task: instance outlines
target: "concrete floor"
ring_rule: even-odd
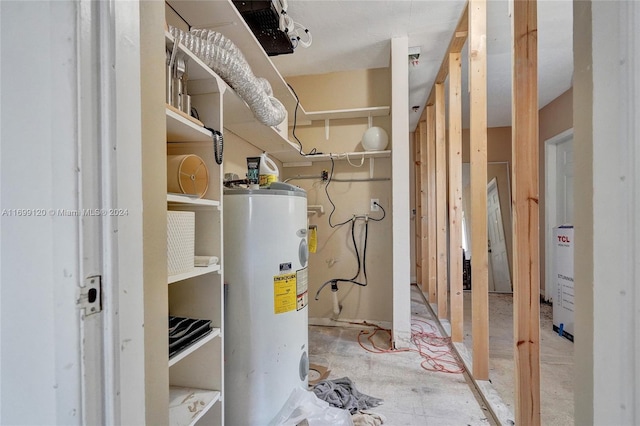
[[[309,326],[310,361],[331,369],[329,379],[349,377],[360,392],[383,399],[384,403],[371,411],[385,415],[387,425],[483,425],[496,424],[483,403],[474,386],[466,375],[426,371],[420,365],[423,359],[415,352],[399,352],[387,354],[373,354],[362,349],[357,340],[360,330],[366,328],[347,325],[343,327]],[[552,329],[552,309],[551,305],[541,304],[540,338],[541,342],[541,424],[550,426],[574,424],[573,386],[573,343],[557,335]],[[500,398],[503,405],[513,413],[514,407],[513,312],[512,295],[491,293],[489,297],[490,325],[490,385]],[[412,318],[436,324],[417,287],[412,286]],[[471,324],[471,294],[465,291],[465,337],[464,344],[470,353],[472,347]],[[380,333],[376,341],[381,348],[385,345],[387,336]]]
[[[310,362],[326,367],[331,370],[329,380],[348,376],[354,383],[356,388],[361,392],[384,400],[383,404],[370,410],[386,417],[385,425],[428,425],[441,426],[488,425],[495,424],[488,411],[483,405],[473,386],[465,374],[456,374],[427,371],[421,367],[422,357],[414,352],[400,352],[376,354],[365,351],[358,343],[358,333],[363,327],[346,327],[310,326],[309,333]],[[433,323],[433,319],[425,305],[418,289],[412,285],[412,313],[414,318]],[[386,337],[379,333],[380,339],[375,339],[381,348],[386,342]]]
[[[542,304],[541,309],[540,328],[541,424],[552,426],[574,424],[573,379],[573,343],[552,331],[552,305]],[[514,404],[513,312],[513,299],[511,294],[489,293],[490,362],[490,382],[512,413],[515,411]],[[464,297],[465,317],[464,326],[465,336],[464,343],[470,352],[472,347],[471,324],[471,292],[465,292]]]

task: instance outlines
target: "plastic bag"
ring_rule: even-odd
[[[310,426],[354,426],[349,411],[330,406],[326,401],[321,400],[311,391],[306,391],[301,388],[294,388],[291,394],[280,411],[276,415],[269,424],[269,426],[295,426],[304,421]]]

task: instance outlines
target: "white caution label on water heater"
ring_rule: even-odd
[[[280,314],[296,310],[296,298],[297,294],[296,289],[296,273],[291,274],[275,275],[274,277],[274,314]]]
[[[297,309],[298,311],[304,308],[308,303],[308,272],[307,268],[305,268],[297,271],[297,287],[296,291],[297,299]]]

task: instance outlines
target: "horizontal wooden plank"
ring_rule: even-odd
[[[468,3],[467,1],[460,17],[446,51],[432,88],[427,100],[427,105],[433,105],[435,98],[435,84],[443,83],[447,78],[449,70],[449,53],[461,53],[468,36]],[[423,110],[423,117],[420,119],[426,119],[426,116]]]

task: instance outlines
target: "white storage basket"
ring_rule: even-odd
[[[195,248],[195,212],[171,211],[167,211],[167,241],[168,275],[174,275],[192,270],[194,268]]]

